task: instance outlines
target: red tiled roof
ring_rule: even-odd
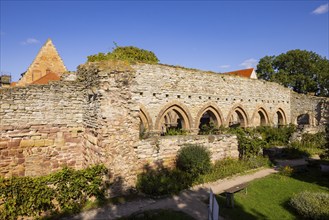
[[[227,72],[223,74],[236,75],[241,77],[245,77],[250,78],[251,75],[254,69],[255,68],[248,68],[250,69],[235,70],[237,71]]]
[[[15,87],[17,83],[18,82],[11,82],[10,85],[11,87]]]
[[[50,80],[51,81],[59,81],[60,79],[60,78],[56,73],[50,72],[48,73],[44,76],[35,81],[34,81],[30,84],[48,84]]]

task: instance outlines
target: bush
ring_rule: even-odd
[[[329,219],[329,194],[327,193],[317,193],[305,191],[295,195],[291,198],[289,203],[301,216],[305,218],[316,219]]]
[[[161,169],[150,169],[138,175],[138,178],[136,188],[140,191],[146,194],[154,196],[158,196],[177,193],[184,189],[188,188],[192,183],[192,178],[189,174],[184,172],[177,169],[170,170],[170,169],[163,168]]]
[[[157,64],[159,61],[155,54],[153,52],[135,47],[132,46],[120,47],[116,45],[116,47],[113,51],[106,54],[102,53],[99,53],[95,55],[91,55],[87,57],[87,61],[90,62],[100,61],[105,60],[120,60],[127,61],[131,63],[141,62],[142,63]]]
[[[289,143],[289,140],[292,134],[296,131],[296,127],[293,125],[291,124],[287,126],[281,126],[277,128],[273,127],[264,126],[256,128],[256,131],[261,134],[263,140],[267,142],[270,146],[274,146],[285,145]]]
[[[63,170],[47,176],[31,178],[32,177],[26,177],[0,178],[0,200],[3,204],[0,204],[0,219],[16,219],[20,216],[29,216],[38,217],[46,212],[74,212],[79,211],[89,198],[94,197],[100,200],[104,198],[104,185],[102,185],[102,177],[108,170],[102,165],[96,165],[96,166],[88,168],[84,170],[75,170],[68,168],[64,168]]]
[[[318,133],[314,134],[304,134],[302,135],[302,139],[299,141],[295,141],[289,144],[288,148],[285,149],[284,152],[289,158],[299,158],[304,156],[321,155],[325,152],[326,141],[326,137],[325,133]]]
[[[211,166],[210,155],[210,151],[203,146],[190,144],[184,147],[178,152],[176,164],[178,168],[190,174],[194,177],[196,177],[200,175],[200,174],[204,174],[208,172],[210,170]]]

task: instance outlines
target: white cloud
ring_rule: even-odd
[[[320,15],[318,14],[323,14],[328,12],[328,7],[329,3],[322,5],[316,8],[312,13],[313,14]]]
[[[248,68],[255,67],[257,64],[258,62],[259,61],[253,58],[249,58],[251,59],[248,59],[244,61],[239,65],[242,66],[246,68]]]
[[[34,38],[29,38],[24,41],[20,43],[23,45],[27,45],[36,44],[40,43],[40,41]]]
[[[230,67],[230,65],[222,65],[220,66],[219,67],[219,68],[224,69],[226,69]]]

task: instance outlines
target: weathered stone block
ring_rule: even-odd
[[[22,141],[21,139],[20,146],[21,147],[33,147],[34,145],[34,140],[28,139],[23,139]]]
[[[39,139],[41,140],[35,140],[34,142],[34,146],[37,147],[41,147],[45,146],[45,140],[43,139]]]

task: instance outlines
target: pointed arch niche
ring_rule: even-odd
[[[255,127],[262,126],[269,126],[270,124],[269,116],[268,115],[268,111],[263,107],[259,107],[254,113],[252,118],[252,122]]]
[[[140,135],[141,137],[145,136],[153,129],[152,126],[152,120],[150,116],[146,110],[144,106],[140,106],[139,117],[140,121],[139,128]]]
[[[286,125],[287,124],[285,112],[284,113],[283,109],[279,108],[274,114],[273,118],[273,122],[274,126],[278,127],[284,125]]]
[[[196,117],[195,124],[195,128],[198,128],[200,133],[204,127],[208,127],[209,128],[212,126],[219,128],[222,124],[223,126],[223,116],[220,110],[213,104],[206,104],[205,106],[200,109]]]
[[[157,117],[155,124],[155,129],[161,133],[161,134],[165,134],[166,133],[168,129],[173,129],[189,131],[191,130],[192,120],[191,114],[189,112],[186,106],[178,102],[174,101],[174,102],[169,103],[162,108]]]
[[[238,105],[238,106],[233,107],[229,114],[228,115],[227,119],[229,128],[230,127],[248,127],[248,117],[246,112],[242,106]]]

